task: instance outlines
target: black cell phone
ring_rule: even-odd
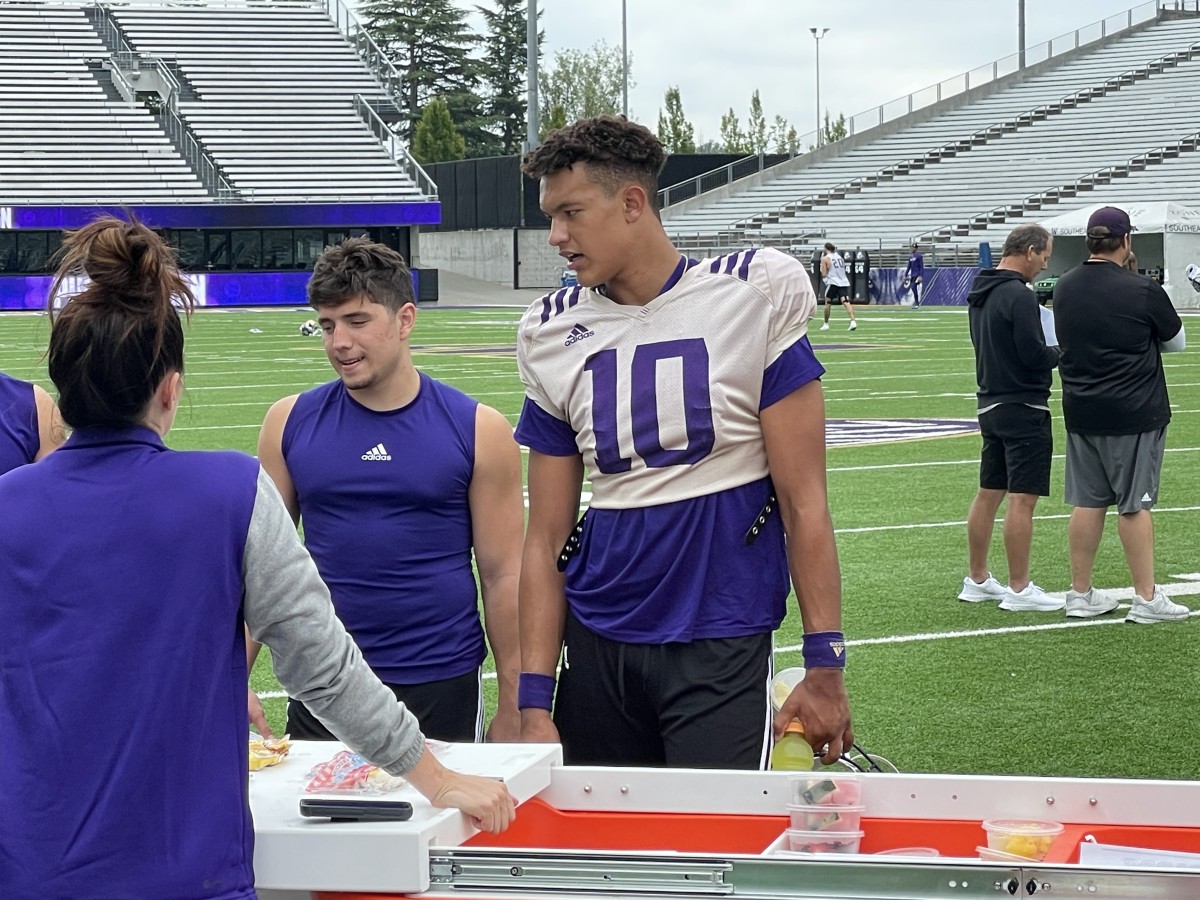
[[[309,817],[325,817],[335,822],[342,821],[407,821],[413,816],[413,806],[405,801],[346,799],[302,798],[299,805],[301,815]]]

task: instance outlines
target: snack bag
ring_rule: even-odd
[[[262,738],[255,735],[249,740],[249,771],[255,771],[281,763],[286,757],[290,750],[290,739],[288,735],[277,738]]]
[[[323,792],[371,794],[384,793],[399,789],[406,784],[404,779],[390,774],[368,762],[360,755],[344,749],[329,760],[314,767],[308,774],[309,781],[304,790],[308,792]]]

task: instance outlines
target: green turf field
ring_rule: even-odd
[[[978,436],[974,435],[830,448],[828,462],[831,502],[842,564],[845,631],[851,646],[847,673],[859,743],[893,760],[902,770],[1192,778],[1200,773],[1200,746],[1193,723],[1199,688],[1196,621],[1136,627],[1113,617],[1069,624],[1060,613],[1005,613],[988,604],[965,604],[954,600],[966,567],[964,516],[977,482]],[[860,309],[860,328],[849,335],[841,311],[834,312],[833,329],[812,334],[820,358],[829,371],[824,382],[830,419],[974,418],[974,369],[964,310]],[[297,328],[310,312],[203,311],[194,318],[188,337],[186,400],[168,440],[176,448],[234,448],[253,453],[260,419],[272,401],[330,378],[319,339],[300,336]],[[1200,609],[1200,350],[1165,358],[1175,419],[1171,427],[1156,522],[1158,579]],[[414,335],[416,365],[515,418],[523,399],[512,354],[518,309],[422,309]],[[1033,578],[1050,592],[1069,587],[1061,452],[1056,455],[1051,497],[1041,502],[1034,535]],[[41,357],[47,337],[47,319],[38,315],[0,315],[0,369],[47,384]],[[1130,581],[1111,520],[1096,562],[1096,586],[1127,589]],[[793,609],[777,638],[777,666],[798,665],[799,619]],[[262,693],[279,689],[268,668],[260,663],[253,682]],[[1003,580],[1005,568],[998,527],[991,566]],[[282,700],[267,701],[273,721],[282,722]],[[1064,445],[1056,394],[1056,447]]]

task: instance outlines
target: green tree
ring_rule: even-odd
[[[552,64],[539,70],[540,117],[542,124],[542,137],[552,128],[551,122],[561,120],[563,124],[598,115],[620,113],[622,106],[622,68],[620,56],[601,39],[586,50],[564,49],[556,52]],[[632,89],[635,84],[631,78],[628,85]],[[628,63],[632,66],[632,55]]]
[[[844,114],[840,113],[836,121],[831,121],[830,113],[827,109],[824,116],[823,133],[823,140],[825,144],[830,144],[844,139],[848,134],[847,126]]]
[[[794,126],[790,124],[786,118],[776,115],[769,133],[769,143],[773,148],[773,152],[783,154],[795,154],[799,152],[799,137]]]
[[[466,20],[466,10],[456,7],[451,0],[364,0],[359,7],[359,13],[368,31],[402,75],[402,98],[400,104],[405,114],[398,131],[412,143],[417,122],[429,101],[436,96],[446,97],[476,93],[481,63],[470,56],[480,38],[470,30]]]
[[[442,98],[435,98],[427,104],[416,127],[412,148],[413,157],[422,164],[461,159],[465,156],[465,141],[456,129],[447,103]]]
[[[660,110],[658,121],[658,136],[668,153],[682,153],[691,154],[696,152],[694,128],[684,115],[678,85],[667,88],[665,96],[665,111]]]
[[[527,0],[493,0],[495,9],[477,6],[485,21],[483,44],[484,59],[482,73],[484,100],[483,111],[498,139],[498,152],[512,155],[521,151],[526,137],[527,97]],[[540,60],[543,32],[538,33],[538,55]]]
[[[746,154],[750,152],[749,138],[741,129],[739,121],[733,109],[731,107],[728,112],[722,116],[720,124],[720,133],[722,152],[730,153]]]
[[[750,152],[760,154],[766,152],[768,145],[767,125],[761,102],[759,91],[755,89],[751,97],[750,110],[746,133],[746,137]]]

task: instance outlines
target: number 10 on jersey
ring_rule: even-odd
[[[606,349],[588,357],[583,368],[592,375],[592,423],[596,446],[596,465],[604,474],[616,474],[631,470],[632,460],[622,455],[619,443],[620,421],[626,418],[630,424],[635,452],[650,469],[694,464],[711,453],[715,440],[710,390],[708,350],[702,338],[690,338],[644,344],[635,348],[629,374],[628,397],[620,397],[618,393],[617,349]],[[661,410],[668,416],[675,417],[682,413],[687,442],[685,447],[666,449],[662,444],[658,379],[659,362],[679,359],[680,364],[670,368],[681,373],[682,410]]]

